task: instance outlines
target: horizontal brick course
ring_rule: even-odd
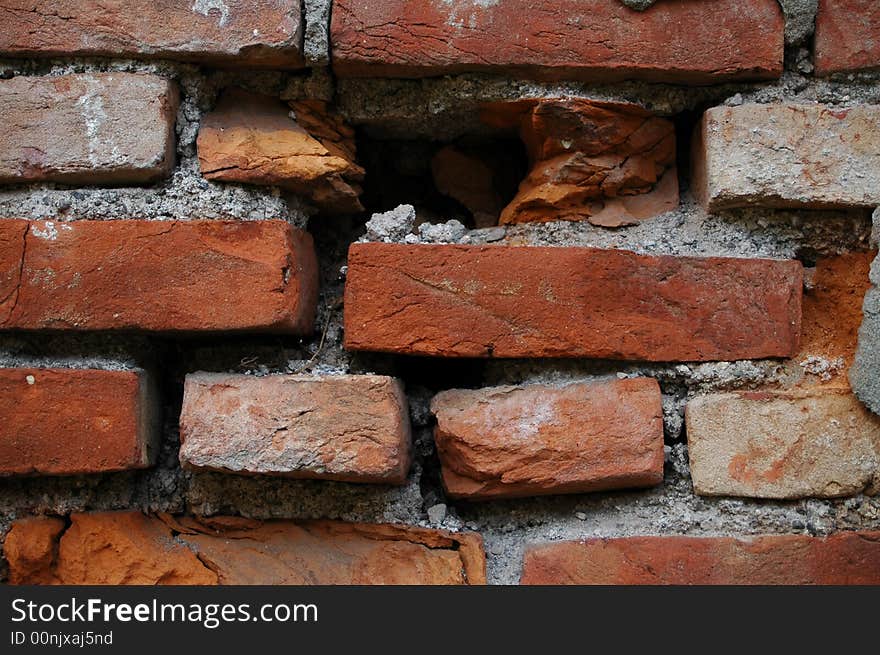
[[[67,222],[0,220],[0,243],[9,244],[10,250],[0,256],[0,329],[117,330],[172,332],[217,331],[264,331],[306,334],[312,330],[317,294],[317,266],[311,236],[283,221],[167,221],[128,220]]]
[[[269,66],[276,68],[297,68],[303,66],[301,0],[225,0],[221,2],[170,0],[132,4],[127,0],[0,0],[0,13],[5,27],[0,34],[0,55],[20,57],[75,56],[92,56],[165,58],[234,65]]]
[[[830,497],[851,495],[864,491],[880,492],[880,418],[868,412],[848,389],[821,388],[813,390],[740,392],[701,396],[689,401],[686,407],[687,435],[691,474],[696,493],[703,495],[723,495],[771,498]]]
[[[0,183],[23,183],[41,181],[83,184],[147,183],[168,176],[174,163],[175,143],[174,129],[178,100],[177,86],[172,82],[154,75],[116,72],[66,75],[54,77],[34,77],[18,76],[0,82]]]
[[[566,542],[526,548],[521,583],[527,584],[638,585],[807,585],[880,584],[880,532],[842,532],[828,537],[815,537],[800,535],[763,536],[747,538],[654,536],[607,539],[588,539],[581,542]]]
[[[437,419],[435,438],[445,486],[450,497],[472,499],[512,497],[560,493],[577,493],[618,488],[654,486],[663,480],[663,421],[660,389],[655,379],[641,378],[553,387],[545,385],[444,391],[433,398],[431,408]]]
[[[11,584],[87,584],[142,585],[146,584],[223,585],[396,584],[485,584],[485,559],[480,536],[474,533],[453,533],[410,526],[364,524],[329,521],[257,521],[233,517],[198,518],[145,515],[139,512],[97,512],[71,515],[69,528],[56,518],[31,518],[15,521],[6,539],[5,550]]]
[[[710,211],[745,206],[827,208],[872,207],[880,205],[880,105],[861,105],[840,109],[824,105],[775,103],[712,108],[706,111],[699,125],[693,148],[694,192]]]
[[[699,361],[791,356],[797,348],[801,316],[802,268],[798,262],[751,259],[696,258],[638,255],[627,251],[577,248],[385,244],[359,242],[350,247],[345,295],[345,344],[348,349],[454,357],[581,357],[659,361]]]
[[[596,81],[631,79],[671,82],[706,83],[735,79],[764,79],[778,77],[782,70],[784,25],[781,11],[775,0],[701,0],[697,2],[661,2],[645,12],[632,11],[617,0],[555,0],[538,4],[524,0],[480,3],[468,2],[439,3],[428,0],[334,0],[331,25],[332,68],[339,77],[420,77],[474,71],[548,79],[574,79]]]
[[[268,474],[358,482],[404,483],[409,469],[411,440],[408,407],[401,383],[393,378],[371,375],[308,376],[298,375],[273,375],[260,377],[196,372],[186,377],[181,424],[180,462],[186,468],[249,474]]]
[[[816,72],[820,75],[826,75],[838,72],[854,72],[880,69],[880,4],[874,0],[819,0],[819,7],[816,20],[815,43],[814,47]]]
[[[160,402],[153,391],[145,371],[121,371],[86,369],[0,368],[0,476],[21,475],[65,475],[95,473],[144,468],[154,463],[158,447]]]

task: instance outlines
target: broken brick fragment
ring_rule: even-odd
[[[525,144],[532,168],[520,185],[518,193],[501,213],[500,224],[567,220],[587,220],[596,225],[615,227],[634,224],[649,217],[674,209],[678,203],[678,184],[675,163],[675,131],[671,121],[658,117],[635,105],[578,99],[524,100],[511,103],[488,103],[482,107],[481,120],[494,127],[515,129]]]
[[[411,526],[350,523],[331,521],[258,521],[234,517],[199,518],[146,515],[137,511],[72,513],[69,528],[53,517],[15,520],[6,540],[5,551],[13,584],[110,584],[114,585],[157,584],[207,585],[410,584],[486,584],[485,559],[480,536],[474,533],[454,533]]]
[[[364,171],[355,161],[354,132],[341,119],[329,113],[325,105],[317,100],[293,103],[293,110],[278,99],[231,88],[224,93],[214,109],[203,119],[197,142],[200,166],[204,177],[213,180],[261,185],[275,185],[311,199],[320,210],[333,214],[358,212],[363,209],[359,199]]]

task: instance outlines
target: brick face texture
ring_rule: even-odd
[[[437,417],[435,435],[445,486],[450,496],[471,499],[526,496],[553,493],[575,493],[617,488],[653,486],[663,481],[663,441],[661,397],[658,383],[650,378],[586,384],[574,384],[559,388],[541,385],[446,391],[433,398],[432,410]]]
[[[372,375],[352,376],[252,376],[199,373],[187,376],[181,419],[181,462],[185,467],[238,473],[287,475],[291,477],[331,479],[354,482],[403,483],[409,470],[411,438],[407,403],[401,384],[392,378]]]
[[[241,222],[225,221],[83,221],[65,223],[2,220],[0,226],[5,241],[18,252],[5,257],[6,278],[0,281],[0,327],[21,329],[102,330],[126,330],[172,332],[243,330],[307,333],[312,329],[317,292],[316,263],[311,236],[280,221]],[[16,272],[14,260],[21,262]]]
[[[439,356],[500,357],[582,357],[660,361],[696,361],[788,356],[796,352],[800,331],[802,274],[799,262],[785,261],[642,256],[627,252],[583,248],[416,246],[388,244],[355,244],[350,248],[345,300],[345,341],[349,349]]]
[[[468,2],[439,3],[428,0],[398,0],[379,2],[364,0],[336,0],[333,5],[331,32],[334,72],[340,76],[373,76],[416,77],[478,71],[547,79],[575,79],[597,81],[631,79],[704,84],[733,79],[768,79],[781,74],[783,50],[783,18],[778,4],[773,0],[662,2],[644,12],[633,11],[615,0],[556,0],[538,4],[522,0],[480,3]]]
[[[880,5],[874,0],[819,0],[819,9],[816,21],[815,50],[815,62],[817,74],[826,75],[838,72],[880,70]]]
[[[760,105],[751,104],[737,107],[715,107],[706,112],[699,127],[694,150],[694,183],[697,194],[710,211],[734,207],[753,206],[776,207],[872,207],[880,204],[880,105],[863,105],[842,109],[821,105],[779,104]]]
[[[186,585],[323,584],[485,584],[485,565],[482,543],[478,535],[389,525],[377,525],[321,521],[256,521],[232,517],[217,517],[202,520],[185,517],[149,516],[139,512],[73,513],[69,528],[54,518],[17,520],[6,539],[6,551],[12,584],[182,584]]]
[[[19,183],[31,181],[46,181],[82,184],[146,183],[167,176],[174,163],[174,123],[179,94],[173,83],[154,75],[123,73],[96,73],[50,77],[17,77],[0,82],[0,183]]]
[[[880,584],[880,532],[850,533],[845,532],[823,538],[798,535],[766,536],[738,539],[725,537],[638,537],[615,539],[595,539],[533,547],[525,552],[522,584],[642,585],[806,585]]]
[[[299,0],[225,0],[221,2],[194,2],[190,0],[161,0],[132,6],[128,0],[1,0],[0,7],[5,29],[0,34],[0,53],[7,56],[78,56],[153,57],[230,64],[262,65],[283,68],[299,68],[302,64],[302,37],[301,4]]]
[[[160,403],[145,373],[141,371],[124,371],[65,369],[0,368],[0,475],[67,475],[143,468],[153,463],[158,448]]]
[[[880,490],[880,418],[865,409],[848,389],[825,389],[808,391],[778,392],[766,391],[719,394],[700,397],[688,402],[686,416],[691,473],[697,494],[783,498],[848,496],[864,491],[876,493]]]

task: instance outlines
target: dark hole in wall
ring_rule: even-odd
[[[528,170],[528,162],[524,146],[518,138],[477,136],[461,138],[451,143],[428,140],[376,139],[359,131],[357,138],[358,161],[366,170],[362,201],[368,213],[388,211],[401,204],[410,204],[416,207],[419,222],[439,223],[454,219],[471,228],[497,224],[501,209],[511,201]]]
[[[680,193],[690,190],[691,170],[691,150],[694,138],[694,132],[704,112],[705,107],[692,110],[685,110],[671,117],[675,129],[676,141],[676,160]]]

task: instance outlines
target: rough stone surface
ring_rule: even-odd
[[[785,41],[787,46],[795,46],[804,45],[814,32],[819,0],[778,0],[785,16]]]
[[[373,241],[394,242],[403,240],[405,236],[411,233],[414,227],[416,219],[415,208],[411,205],[401,205],[391,210],[380,213],[374,213],[366,223],[366,238]]]
[[[154,75],[123,73],[93,73],[50,77],[19,76],[0,81],[0,123],[4,126],[0,138],[0,183],[22,183],[40,181],[87,184],[147,183],[165,177],[171,172],[175,157],[174,125],[179,93],[174,83]]]
[[[311,236],[280,221],[237,222],[233,221],[75,221],[71,222],[0,220],[0,242],[9,245],[0,257],[0,327],[8,329],[125,330],[172,332],[236,330],[282,331],[305,334],[312,330],[317,292],[317,267]]]
[[[329,61],[329,28],[332,0],[303,0],[303,5],[305,29],[303,52],[306,61],[311,65],[327,65]]]
[[[583,357],[661,361],[696,361],[789,356],[796,352],[800,330],[802,271],[799,262],[784,261],[650,257],[627,252],[595,249],[480,246],[435,246],[368,243],[350,246],[345,297],[345,344],[348,349],[444,356],[497,357]]]
[[[538,385],[445,391],[434,397],[430,408],[437,418],[435,434],[445,488],[452,498],[479,499],[562,493],[580,493],[606,489],[652,486],[663,482],[663,423],[660,390],[657,381],[647,378],[556,386]]]
[[[11,581],[17,584],[177,584],[200,585],[225,584],[485,584],[485,561],[479,536],[405,526],[346,523],[327,521],[300,522],[286,521],[259,522],[235,517],[202,519],[164,515],[152,516],[134,512],[72,514],[66,530],[57,518],[24,519],[14,524],[5,543]]]
[[[500,223],[542,222],[556,220],[588,220],[593,224],[615,227],[630,224],[674,208],[678,203],[678,186],[675,165],[675,136],[673,124],[635,105],[577,100],[557,100],[486,104],[482,112],[483,120],[492,126],[517,130],[527,149],[532,168],[520,185],[518,193],[500,214]]]
[[[784,26],[782,12],[775,0],[663,2],[644,12],[636,12],[613,0],[556,0],[537,6],[526,0],[437,3],[430,0],[395,0],[378,3],[364,0],[337,0],[332,7],[331,34],[334,72],[341,77],[422,77],[474,71],[547,79],[606,81],[629,79],[670,82],[709,83],[735,79],[765,79],[778,77],[782,70]]]
[[[354,213],[363,209],[359,199],[364,170],[355,163],[354,132],[337,118],[329,115],[321,102],[298,102],[294,113],[277,99],[234,89],[225,93],[213,111],[204,118],[198,137],[199,160],[202,173],[207,179],[251,184],[276,185],[307,197],[321,210],[332,213]]]
[[[763,536],[740,539],[725,537],[710,538],[645,536],[620,539],[592,539],[533,547],[525,551],[522,584],[560,584],[651,585],[664,584],[695,585],[704,584],[741,585],[805,585],[880,584],[880,532],[842,532],[825,538],[800,535]]]
[[[403,483],[409,470],[411,436],[406,398],[401,383],[391,377],[370,375],[311,376],[273,375],[260,377],[209,373],[195,373],[187,376],[181,418],[181,464],[186,468],[250,474],[268,474],[359,482]]]
[[[689,400],[686,409],[686,422],[691,474],[696,494],[719,495],[771,498],[833,497],[880,492],[880,419],[867,411],[848,389],[822,389],[807,391],[761,391],[708,395]]]
[[[143,468],[153,464],[158,451],[159,431],[159,400],[145,371],[127,371],[26,368],[0,368],[0,476],[19,475],[69,475]]]
[[[840,72],[867,71],[880,69],[880,5],[874,0],[819,0],[819,11],[816,19],[815,34],[815,63],[817,75],[825,75]]]
[[[842,109],[821,105],[776,103],[767,105],[749,104],[733,107],[716,107],[706,111],[699,126],[693,152],[695,193],[710,211],[745,206],[822,208],[827,207],[872,207],[880,204],[880,105],[861,105]]]
[[[150,57],[234,65],[263,66],[278,68],[298,68],[303,66],[301,0],[169,0],[139,4],[136,8],[121,0],[1,0],[0,9],[5,28],[0,36],[0,55],[21,57],[81,56]]]

